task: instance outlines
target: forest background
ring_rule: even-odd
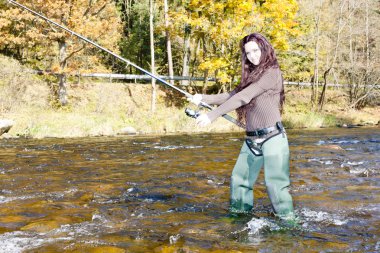
[[[208,0],[80,0],[72,1],[20,0],[21,3],[85,36],[155,74],[169,76],[202,77],[205,81],[169,81],[192,93],[215,93],[231,91],[240,81],[240,41],[247,33],[258,32],[264,34],[274,47],[286,81],[298,83],[310,83],[310,88],[299,85],[286,85],[286,99],[284,122],[288,128],[307,127],[328,127],[340,125],[360,124],[376,125],[380,119],[379,81],[380,77],[380,1],[370,0],[257,0],[253,1],[233,0],[212,1]],[[17,122],[10,132],[10,136],[56,137],[118,134],[127,126],[141,133],[212,131],[234,131],[238,128],[220,119],[206,129],[195,128],[194,120],[186,117],[183,111],[187,104],[182,95],[166,87],[156,85],[155,81],[138,84],[128,82],[78,78],[84,73],[105,73],[143,74],[137,70],[87,44],[73,36],[2,0],[0,6],[0,118],[9,118]]]

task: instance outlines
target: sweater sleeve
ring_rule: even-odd
[[[202,101],[210,105],[220,105],[226,101],[233,96],[236,92],[235,90],[234,90],[229,93],[223,93],[219,94],[211,95],[202,94]]]
[[[213,121],[220,116],[225,114],[238,108],[249,103],[253,99],[268,90],[274,89],[279,77],[279,72],[275,69],[268,69],[264,74],[259,80],[254,83],[250,84],[249,86],[237,93],[228,98],[227,100],[214,110],[208,113],[207,115],[211,121]]]

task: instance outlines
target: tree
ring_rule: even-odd
[[[169,28],[170,23],[169,18],[168,11],[169,9],[167,0],[164,0],[164,11],[165,23],[165,27],[166,43],[167,41],[166,47],[167,51],[168,63],[169,76],[172,78],[174,75],[173,68],[172,49],[171,44],[171,40]],[[173,86],[174,84],[174,80],[170,80],[170,82]]]
[[[99,69],[105,69],[103,64],[104,56],[92,48],[86,48],[86,44],[74,37],[45,22],[41,22],[38,18],[27,12],[15,7],[0,9],[0,51],[13,55],[20,60],[28,62],[33,66],[59,73],[59,87],[58,91],[60,104],[64,105],[68,104],[66,89],[66,75],[68,72]],[[32,1],[20,0],[19,3],[27,5],[36,11],[84,36],[88,37],[96,41],[100,44],[112,50],[117,51],[117,44],[120,38],[120,19],[113,0],[109,0],[87,1],[88,0],[67,1],[63,0],[49,1],[36,0]]]
[[[343,21],[343,11],[345,7],[345,0],[341,0],[339,4],[339,7],[340,11],[338,17],[338,25],[336,33],[335,45],[332,58],[326,66],[326,68],[323,74],[324,83],[323,85],[322,92],[320,96],[318,104],[319,106],[319,110],[322,111],[324,104],[326,95],[327,85],[327,78],[330,72],[334,70],[334,69],[338,54],[338,50],[341,42],[341,35],[345,25]]]
[[[190,61],[189,56],[194,57],[192,68],[196,68],[204,73],[205,78],[211,75],[216,77],[221,90],[226,90],[226,84],[232,85],[235,81],[235,76],[238,76],[240,64],[240,54],[239,43],[244,35],[254,32],[259,32],[264,33],[273,44],[277,50],[286,50],[288,47],[288,39],[293,36],[297,36],[296,19],[297,5],[296,1],[290,0],[251,1],[237,0],[214,1],[208,0],[201,1],[196,0],[178,1],[178,4],[170,14],[171,20],[173,20],[172,27],[172,34],[184,39],[182,40],[185,47],[183,55],[183,64],[184,69]],[[189,54],[189,48],[193,50],[193,54]],[[185,69],[183,73],[187,73]]]
[[[312,89],[312,102],[316,105],[318,100],[318,110],[322,110],[325,103],[326,95],[328,91],[327,86],[328,82],[347,84],[349,85],[344,87],[347,92],[350,102],[350,107],[361,108],[374,99],[379,96],[375,86],[371,85],[378,83],[380,75],[378,62],[379,34],[380,34],[376,24],[380,21],[380,17],[376,3],[371,1],[365,0],[351,1],[353,0],[335,0],[331,1],[321,0],[318,8],[321,12],[318,26],[310,26],[309,33],[304,34],[304,40],[312,44],[317,45],[317,41],[320,45],[313,56],[314,70],[309,69],[310,75],[315,83],[315,89]],[[315,10],[310,7],[315,5],[315,1],[309,0],[301,0],[301,11],[306,19],[312,20],[315,16]],[[323,80],[323,86],[321,94],[316,87],[320,84],[319,80]],[[317,33],[319,36],[312,36]]]
[[[314,64],[314,74],[312,78],[312,92],[311,101],[313,106],[317,103],[319,86],[319,64],[320,44],[320,27],[321,25],[320,18],[323,6],[322,7],[323,0],[320,0],[318,5],[317,8],[318,10],[315,19],[315,33]]]
[[[151,58],[151,73],[154,74],[155,74],[155,56],[154,37],[154,22],[153,24],[154,18],[154,0],[149,0],[150,10],[149,20],[150,28],[150,38]],[[153,77],[151,81],[152,87],[152,93],[151,108],[151,112],[154,113],[156,109],[156,81]]]
[[[344,48],[342,56],[349,60],[347,64],[343,64],[340,70],[340,74],[345,76],[349,86],[348,93],[350,101],[349,107],[359,109],[367,105],[370,101],[379,97],[379,91],[375,85],[380,81],[379,50],[380,45],[379,38],[379,29],[377,24],[380,22],[379,7],[375,2],[366,0],[352,1],[346,0],[348,8],[345,16],[347,20],[348,26],[345,33],[348,34],[347,43]]]

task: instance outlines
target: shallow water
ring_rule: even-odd
[[[315,131],[288,131],[291,151],[291,165],[292,193],[300,226],[290,227],[273,217],[261,174],[255,186],[255,214],[232,218],[228,216],[229,177],[243,141],[242,133],[149,137],[145,136],[71,139],[18,139],[0,140],[0,252],[211,252],[380,252],[380,128],[356,128],[352,129],[323,129]]]

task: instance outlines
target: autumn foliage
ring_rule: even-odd
[[[72,71],[85,70],[90,71],[100,66],[99,61],[100,61],[99,52],[90,52],[94,49],[83,50],[75,52],[83,48],[83,43],[79,41],[73,36],[39,19],[32,14],[16,7],[11,7],[0,12],[0,49],[7,51],[12,51],[14,55],[22,60],[29,61],[32,59],[39,59],[43,58],[49,61],[49,66],[44,66],[55,71],[59,70],[59,63],[56,59],[59,55],[59,47],[58,42],[66,42],[67,46],[66,50],[66,54],[72,58],[65,71]],[[95,40],[106,47],[117,51],[117,43],[120,38],[120,19],[113,2],[105,0],[93,1],[82,0],[70,1],[59,0],[49,1],[38,0],[34,1],[19,0],[18,2],[27,6],[53,20],[68,27],[78,33]],[[86,55],[84,61],[79,55]]]
[[[240,63],[240,53],[239,42],[246,35],[253,32],[261,32],[267,36],[278,50],[285,50],[288,48],[289,38],[297,36],[298,32],[297,24],[295,16],[298,9],[296,1],[292,0],[281,0],[259,1],[231,0],[224,1],[200,0],[193,0],[189,1],[182,1],[178,7],[173,9],[170,13],[172,28],[172,34],[179,36],[184,36],[184,25],[188,26],[194,47],[201,46],[202,50],[193,53],[198,63],[197,68],[202,71],[206,71],[209,75],[217,77],[218,81],[223,84],[233,82],[235,76],[237,76]]]
[[[78,0],[74,1],[60,0],[20,0],[19,2],[84,36],[115,52],[146,69],[150,69],[152,65],[149,26],[150,17],[154,19],[154,33],[155,63],[157,74],[167,75],[174,69],[174,75],[217,78],[212,90],[217,92],[231,90],[240,82],[240,54],[239,41],[246,35],[253,32],[259,32],[265,35],[274,47],[286,80],[296,82],[313,82],[312,104],[320,103],[322,108],[327,83],[341,83],[349,85],[347,92],[352,106],[359,108],[378,97],[378,91],[367,84],[377,84],[380,76],[378,52],[380,32],[377,25],[380,21],[379,9],[376,1],[364,0],[252,0],[168,0],[168,15],[164,16],[164,1],[154,0],[154,12],[149,12],[149,0]],[[133,74],[141,74],[139,71],[116,60],[72,36],[26,12],[3,1],[0,5],[0,53],[13,57],[35,69],[48,70],[60,74],[56,82],[60,88],[59,93],[65,94],[65,75],[87,72],[113,72]],[[201,88],[195,87],[195,92],[205,92],[210,84],[205,80]],[[173,48],[168,56],[168,43]]]

